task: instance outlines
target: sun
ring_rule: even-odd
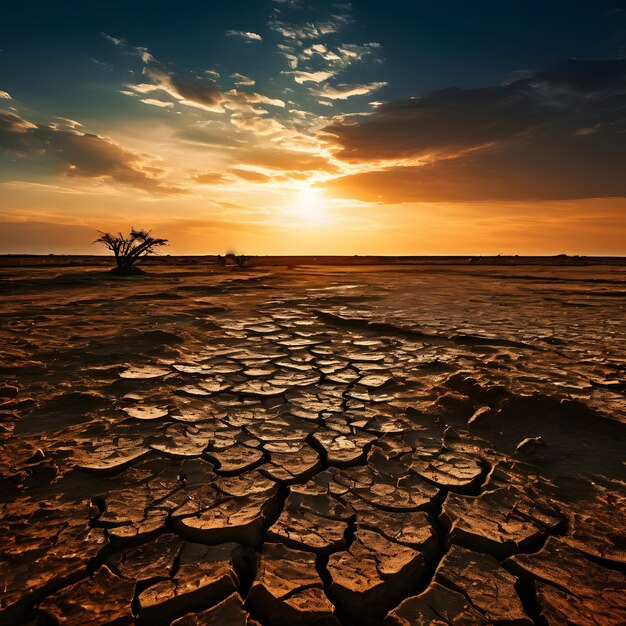
[[[328,217],[325,204],[325,201],[322,190],[308,187],[297,192],[293,200],[287,208],[287,211],[296,218],[311,225],[317,225],[322,224],[328,221]]]

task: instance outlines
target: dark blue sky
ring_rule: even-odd
[[[66,115],[95,114],[119,101],[105,86],[127,79],[131,63],[122,64],[115,50],[100,36],[101,31],[124,39],[132,46],[146,46],[157,59],[188,69],[219,68],[255,75],[258,84],[270,91],[283,65],[271,46],[279,36],[268,29],[267,20],[275,4],[266,0],[193,1],[115,0],[107,2],[49,2],[33,1],[5,4],[0,22],[0,87],[36,108],[62,107]],[[497,84],[521,71],[537,70],[570,57],[591,58],[616,58],[626,54],[626,3],[617,0],[607,1],[495,0],[475,2],[464,0],[356,0],[352,2],[354,21],[343,35],[346,40],[380,42],[384,64],[379,67],[363,66],[353,69],[352,78],[357,79],[366,74],[371,80],[383,80],[389,84],[377,94],[379,98],[398,98],[452,86],[467,87]],[[258,33],[266,40],[259,45],[241,46],[238,41],[225,35],[227,28]],[[333,3],[316,0],[315,10],[304,8],[293,13],[303,21],[318,19]]]

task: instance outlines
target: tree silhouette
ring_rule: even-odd
[[[131,229],[130,234],[126,237],[120,232],[115,235],[99,231],[101,236],[93,242],[96,243],[101,243],[114,253],[116,263],[117,267],[112,270],[121,273],[131,273],[134,271],[140,271],[135,266],[144,258],[148,255],[154,252],[156,248],[167,245],[168,239],[152,237],[150,231]]]

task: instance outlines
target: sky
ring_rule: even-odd
[[[103,253],[91,243],[101,232],[145,228],[170,240],[169,254],[341,254],[406,255],[547,254],[626,255],[626,1],[478,0],[249,0],[61,2],[31,0],[3,5],[0,23],[0,253]]]

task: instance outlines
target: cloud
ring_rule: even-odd
[[[275,107],[284,108],[286,103],[283,100],[272,98],[253,92],[243,92],[232,89],[225,93],[223,102],[226,107],[233,110],[244,108],[248,110],[251,106],[256,104],[267,105]],[[266,111],[256,111],[261,114],[265,114]]]
[[[123,46],[126,42],[121,38],[114,37],[106,33],[102,32],[99,34],[107,41],[112,44],[116,46]]]
[[[271,98],[255,92],[240,91],[236,89],[222,90],[218,84],[208,76],[217,74],[208,70],[203,77],[190,72],[182,73],[168,69],[142,48],[140,53],[145,63],[143,75],[150,81],[127,86],[135,93],[143,95],[155,92],[162,91],[174,98],[181,104],[190,107],[202,109],[210,112],[223,113],[227,110],[236,111],[244,111],[249,114],[265,115],[267,111],[260,109],[255,109],[253,105],[264,105],[278,107],[285,107],[284,101],[276,98]],[[246,80],[243,84],[250,84],[255,82],[240,74],[234,74]]]
[[[149,93],[160,90],[164,91],[184,105],[200,108],[208,111],[219,112],[224,111],[221,105],[224,100],[224,95],[215,82],[209,79],[204,79],[191,75],[187,76],[168,71],[152,57],[144,68],[143,73],[151,82],[128,86],[138,93]]]
[[[238,144],[234,137],[237,131],[234,132],[229,122],[213,120],[209,123],[197,122],[192,126],[185,125],[176,129],[174,132],[176,138],[182,140],[183,144],[191,145],[196,147],[200,146],[217,147],[221,150],[227,150],[231,148],[234,140]]]
[[[622,91],[626,85],[626,60],[622,59],[602,60],[585,60],[571,59],[556,66],[532,74],[517,82],[521,85],[527,84],[533,86],[543,85],[559,86],[578,93],[587,94],[615,89]]]
[[[220,172],[204,172],[206,173],[197,174],[193,178],[197,183],[211,185],[219,185],[228,182],[228,178],[224,176],[224,174]]]
[[[243,38],[249,43],[257,41],[263,41],[262,36],[256,33],[252,32],[243,31],[237,30],[227,30],[226,32],[227,36]]]
[[[264,183],[270,181],[271,177],[265,174],[256,171],[234,168],[229,170],[229,172],[244,180],[251,182]]]
[[[48,124],[49,127],[55,129],[65,129],[76,130],[81,129],[83,125],[79,122],[75,120],[69,118],[61,117],[56,117],[54,122]]]
[[[10,153],[14,153],[21,156],[30,153],[34,153],[34,146],[31,146],[29,142],[30,137],[36,133],[39,128],[35,125],[14,113],[4,111],[0,113],[0,149]]]
[[[114,67],[111,63],[104,62],[94,57],[92,57],[88,59],[88,61],[93,64],[104,70],[110,70]]]
[[[626,153],[615,145],[608,156],[584,138],[580,137],[572,141],[570,145],[546,143],[540,146],[529,144],[504,146],[499,150],[486,151],[415,167],[398,167],[361,173],[338,178],[326,184],[326,188],[341,196],[372,202],[394,203],[411,202],[449,202],[523,200],[554,200],[626,196],[626,187],[619,162],[623,163]],[[600,159],[600,166],[593,164],[596,158]]]
[[[362,44],[338,43],[333,45],[329,43],[314,43],[306,42],[307,39],[314,39],[321,36],[307,30],[294,26],[291,32],[293,41],[288,41],[277,45],[279,50],[292,69],[311,64],[321,65],[326,71],[331,71],[335,74],[363,61],[367,56],[373,56],[380,62],[379,54],[382,48],[381,44],[374,42],[370,42]]]
[[[268,24],[269,28],[282,36],[282,40],[277,46],[279,52],[292,70],[301,69],[298,73],[294,73],[295,81],[301,84],[308,81],[321,82],[359,62],[368,56],[375,56],[379,61],[378,54],[382,47],[378,42],[356,43],[347,43],[339,41],[344,31],[354,22],[352,4],[348,2],[340,3],[335,2],[329,5],[319,6],[309,3],[306,7],[306,12],[295,10],[301,8],[295,3],[285,3],[274,9],[274,13]],[[300,18],[305,14],[308,19],[303,22]]]
[[[283,38],[299,45],[303,42],[338,33],[354,21],[351,14],[352,6],[348,3],[334,3],[329,7],[316,7],[313,3],[306,7],[306,14],[309,19],[305,22],[295,21],[288,21],[284,19],[284,15],[301,8],[300,2],[284,2],[282,8],[277,8],[268,23],[269,28],[280,34]],[[302,12],[297,10],[298,15]]]
[[[336,33],[340,30],[340,25],[332,21],[327,21],[314,23],[310,22],[303,24],[291,24],[284,22],[275,20],[270,23],[270,27],[287,40],[292,40],[299,42],[304,40],[315,39],[331,34]]]
[[[619,172],[626,159],[626,60],[569,60],[554,67],[532,73],[504,85],[477,89],[447,89],[417,97],[383,103],[367,116],[348,116],[326,128],[328,142],[338,158],[367,170],[335,180],[327,185],[335,191],[356,198],[389,202],[531,199],[564,199],[626,195],[626,178]]]
[[[334,100],[345,100],[351,97],[363,95],[368,95],[387,85],[387,82],[374,82],[366,84],[341,84],[334,86],[328,85],[321,88],[312,88],[311,93],[319,97]]]
[[[160,180],[164,170],[154,165],[150,157],[128,150],[111,139],[93,134],[79,132],[74,129],[60,129],[54,126],[36,125],[13,113],[0,112],[0,149],[24,158],[37,158],[47,160],[58,170],[68,176],[109,180],[157,195],[180,193],[180,189],[166,185]]]
[[[239,164],[258,166],[268,169],[272,169],[289,172],[294,171],[299,172],[330,171],[334,169],[324,157],[306,152],[300,152],[292,150],[281,150],[273,148],[252,148],[248,147],[239,152],[237,156]]]
[[[615,93],[626,95],[626,61],[570,61],[506,85],[476,89],[445,89],[422,96],[382,103],[366,118],[348,117],[325,130],[337,136],[338,156],[347,160],[367,160],[430,157],[434,155],[453,156],[460,151],[479,148],[501,140],[509,140],[515,136],[560,129],[571,133],[604,124],[624,121],[619,100],[615,100]],[[588,90],[590,73],[604,75],[602,86],[594,92]]]
[[[303,61],[310,59],[319,58],[337,70],[343,70],[354,64],[362,61],[368,56],[373,56],[378,54],[382,48],[381,44],[374,42],[369,42],[364,44],[355,44],[343,43],[332,46],[318,43],[303,49],[300,54],[299,58]]]
[[[5,91],[0,91],[0,99],[12,99],[9,93]]]
[[[297,52],[295,48],[289,45],[283,44],[278,44],[277,48],[291,69],[297,69],[300,59]]]
[[[378,53],[382,48],[381,44],[377,42],[369,42],[361,45],[357,44],[343,44],[337,47],[335,55],[336,54],[338,63],[344,67],[363,60],[367,56],[374,55]]]
[[[145,99],[141,99],[141,102],[149,105],[156,106],[162,108],[172,108],[175,104],[171,102],[165,102],[157,99],[147,98]]]
[[[271,118],[265,118],[254,115],[248,115],[236,113],[231,116],[231,123],[238,128],[245,130],[254,132],[262,136],[274,135],[285,131],[285,126],[276,120]]]
[[[234,79],[236,86],[251,86],[255,85],[255,80],[242,74],[238,73],[233,73],[230,77]]]
[[[308,82],[320,83],[334,76],[334,72],[330,71],[319,70],[317,71],[300,71],[286,72],[293,76],[296,83],[301,84]]]

